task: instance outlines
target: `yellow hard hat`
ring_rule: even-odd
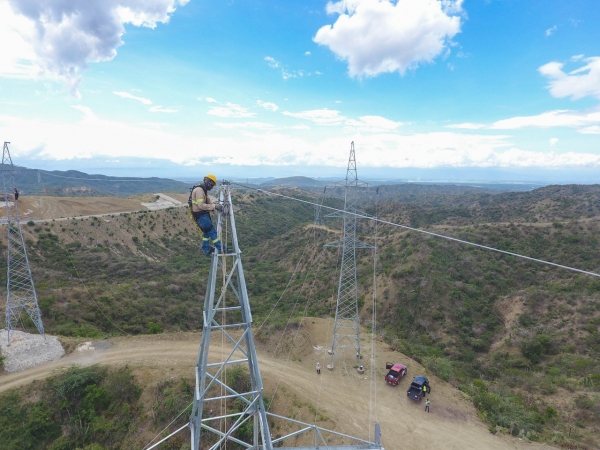
[[[207,178],[211,180],[216,184],[217,183],[217,179],[215,175],[211,174],[206,174],[204,178]]]

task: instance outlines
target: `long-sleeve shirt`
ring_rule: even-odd
[[[200,185],[193,190],[192,195],[192,212],[213,211],[215,208],[215,206],[208,195]]]

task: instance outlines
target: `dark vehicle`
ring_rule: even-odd
[[[426,377],[420,376],[416,376],[410,386],[407,392],[407,396],[412,399],[419,401],[428,393],[431,393],[431,389],[429,385],[429,381]]]
[[[401,378],[405,376],[407,372],[407,367],[401,364],[395,364],[389,368],[389,372],[385,377],[385,381],[393,385],[398,385]]]

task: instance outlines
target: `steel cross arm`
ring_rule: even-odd
[[[312,447],[278,447],[278,450],[318,450],[323,448],[327,449],[338,450],[384,450],[384,448],[380,446],[375,444],[376,445],[349,445],[333,446],[325,445],[321,446],[319,445]]]
[[[354,247],[357,248],[366,248],[373,249],[376,248],[372,245],[359,240],[354,240]],[[335,248],[341,247],[343,248],[345,244],[343,240],[337,240],[323,245],[326,247],[337,247]]]
[[[230,395],[226,395],[218,397],[206,398],[204,400],[205,402],[219,400],[221,399],[238,398],[245,400],[248,405],[252,405],[253,403],[246,399],[245,396],[249,396],[258,394],[260,392],[258,391],[250,391],[242,393],[237,393]],[[204,420],[210,420],[208,418]]]
[[[329,433],[334,435],[351,439],[370,446],[371,447],[363,447],[368,448],[378,449],[381,447],[377,444],[364,439],[359,438],[342,433],[327,429],[289,418],[272,413],[267,412],[267,416],[272,417],[278,418],[283,420],[291,422],[308,427],[305,432],[311,429],[319,430],[319,432],[324,432]],[[287,435],[280,438],[276,441],[280,442],[284,439],[291,437],[298,433],[292,433],[294,434]],[[355,447],[347,447],[350,448],[357,448]],[[308,448],[314,448],[312,447],[305,447]],[[337,448],[336,446],[331,448]]]

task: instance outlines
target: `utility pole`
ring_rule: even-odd
[[[283,450],[297,448],[303,450],[326,448],[334,450],[381,450],[379,424],[375,424],[375,443],[362,439],[268,412],[263,400],[263,385],[252,330],[252,317],[231,199],[230,182],[222,181],[219,193],[218,203],[228,206],[228,214],[218,214],[216,228],[222,242],[228,248],[228,254],[212,254],[202,318],[203,322],[202,338],[195,370],[196,385],[194,391],[193,407],[189,422],[159,441],[144,449],[149,450],[156,448],[176,434],[189,427],[191,434],[191,450],[209,449],[213,450],[227,448],[228,443],[239,448],[258,450]],[[287,435],[273,438],[270,433],[270,424],[275,423],[278,429],[281,422],[286,422],[280,429],[291,430]],[[286,446],[281,444],[293,438],[297,443],[300,435],[312,434],[304,439],[312,444]],[[249,376],[249,384],[241,383],[239,373],[234,371],[238,366]],[[327,439],[331,436],[337,441],[348,442],[343,445],[328,445]]]
[[[327,247],[342,247],[342,253],[334,329],[332,341],[331,358],[328,368],[333,370],[336,353],[340,354],[347,348],[353,348],[357,358],[361,358],[357,279],[356,266],[356,248],[374,248],[374,247],[356,239],[357,214],[367,215],[358,209],[358,190],[368,185],[358,180],[354,145],[352,141],[349,158],[346,178],[343,182],[345,202],[344,211],[341,215],[343,219],[342,240],[326,244]],[[329,214],[328,217],[340,217],[340,213]]]
[[[33,280],[20,225],[18,210],[18,201],[14,198],[17,191],[14,175],[14,169],[8,146],[9,142],[4,142],[2,162],[2,173],[5,203],[6,207],[7,243],[7,287],[6,324],[8,339],[8,345],[10,345],[10,334],[17,326],[23,312],[25,310],[41,335],[45,337],[41,313],[39,308]],[[15,201],[10,201],[11,197]]]

